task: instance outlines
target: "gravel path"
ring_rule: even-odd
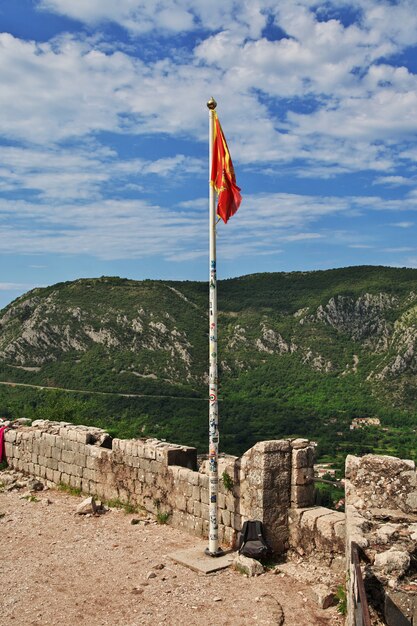
[[[296,626],[335,626],[342,623],[335,608],[320,610],[307,597],[307,587],[290,576],[269,571],[259,577],[249,579],[230,569],[206,577],[171,561],[168,555],[179,548],[190,547],[196,543],[195,539],[173,528],[152,523],[132,525],[131,520],[136,516],[113,509],[96,518],[74,515],[77,504],[83,499],[57,491],[49,490],[36,494],[37,502],[22,499],[22,492],[0,492],[0,548],[2,607],[0,611],[0,626],[105,626],[135,626],[144,624],[176,626],[222,625],[237,626],[253,624]]]

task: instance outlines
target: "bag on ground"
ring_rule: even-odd
[[[244,523],[238,537],[238,552],[245,556],[259,560],[266,557],[270,551],[265,539],[262,522],[258,520],[249,520]]]

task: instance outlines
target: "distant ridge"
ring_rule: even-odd
[[[234,450],[246,447],[258,439],[293,434],[316,437],[325,450],[332,445],[347,451],[359,441],[359,434],[347,433],[351,418],[365,416],[381,418],[381,430],[362,436],[363,445],[374,437],[374,449],[391,450],[402,446],[400,457],[415,455],[415,445],[411,443],[411,432],[417,425],[414,410],[416,398],[417,270],[376,266],[359,266],[336,269],[301,272],[255,274],[219,281],[219,343],[223,444]],[[0,311],[0,380],[51,387],[154,396],[155,402],[132,407],[125,404],[118,421],[160,435],[183,434],[198,444],[204,435],[206,418],[204,402],[200,410],[186,408],[186,398],[206,397],[208,287],[205,282],[152,280],[136,281],[112,276],[71,281],[29,291]],[[42,411],[52,401],[39,398],[31,399],[28,392],[0,389],[3,411]],[[100,410],[102,421],[114,422],[115,405],[90,403],[91,415]],[[158,408],[155,396],[184,398]],[[79,411],[87,411],[86,398]],[[62,400],[55,399],[63,413]]]

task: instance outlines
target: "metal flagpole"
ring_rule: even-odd
[[[209,182],[209,543],[206,553],[211,556],[218,556],[224,553],[218,545],[218,451],[219,439],[218,416],[218,399],[217,332],[217,285],[216,262],[216,221],[215,192],[213,185]],[[206,103],[209,110],[209,181],[211,180],[211,171],[213,155],[214,125],[214,111],[217,105],[216,101],[212,98]]]

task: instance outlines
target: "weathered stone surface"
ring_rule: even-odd
[[[326,609],[332,606],[337,603],[337,600],[334,593],[327,585],[323,584],[317,584],[308,588],[308,594],[311,598],[317,605],[320,609]]]
[[[314,476],[314,470],[312,466],[308,467],[293,467],[292,472],[292,484],[299,485],[309,485],[313,484]]]
[[[308,439],[298,438],[291,441],[291,447],[294,449],[298,449],[307,447],[310,443]]]
[[[417,495],[415,466],[413,462],[386,456],[367,455],[361,458],[348,456],[346,463],[346,511],[347,559],[350,569],[348,578],[349,582],[347,626],[353,626],[354,620],[351,599],[351,588],[354,575],[350,557],[351,543],[355,542],[363,548],[364,556],[369,562],[366,568],[368,581],[374,581],[370,587],[378,589],[367,598],[372,608],[378,613],[384,615],[387,626],[410,626],[417,617],[416,611],[417,603],[417,592],[413,584],[409,585],[410,565],[414,555],[417,536],[413,539],[413,523],[416,519],[415,500],[413,496]]]
[[[396,524],[386,523],[380,527],[376,530],[376,534],[381,543],[387,543],[391,541],[398,536],[399,531],[401,528],[401,524]]]
[[[407,552],[393,548],[378,554],[375,556],[374,567],[380,569],[387,573],[397,572],[399,577],[407,570],[410,564],[410,556]]]
[[[314,449],[312,446],[308,446],[299,449],[297,448],[293,449],[292,456],[292,464],[293,470],[297,468],[313,468],[314,464]]]
[[[83,501],[77,506],[76,513],[79,515],[91,514],[95,514],[97,510],[96,502],[95,501],[94,497],[90,496]]]
[[[243,555],[237,555],[233,562],[233,567],[238,571],[245,574],[249,577],[260,575],[264,572],[264,568],[262,564],[258,561],[254,559],[247,557]]]
[[[346,494],[352,504],[358,509],[373,508],[390,509],[402,511],[406,513],[417,512],[417,490],[415,486],[416,476],[415,464],[411,461],[403,460],[394,457],[374,455],[366,455],[360,458],[348,456],[346,460],[346,476],[349,480],[346,486]]]
[[[309,484],[297,485],[291,485],[291,500],[292,506],[296,508],[300,508],[309,507],[314,505],[314,483]]]

